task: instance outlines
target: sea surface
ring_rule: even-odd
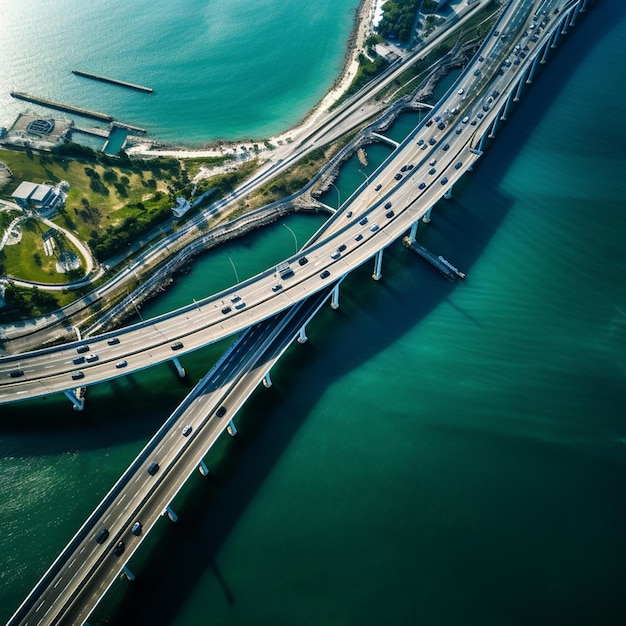
[[[433,212],[431,224],[420,227],[419,241],[466,272],[468,278],[451,285],[397,242],[386,249],[381,282],[371,280],[372,266],[364,266],[343,282],[339,310],[323,309],[307,329],[309,343],[294,346],[272,372],[273,388],[260,387],[237,417],[238,437],[224,436],[206,458],[212,475],[192,478],[173,503],[179,522],[160,521],[130,565],[138,580],[117,582],[89,624],[175,625],[431,625],[442,626],[613,625],[625,623],[626,539],[626,185],[624,149],[626,142],[626,5],[620,0],[603,0],[578,19],[501,126],[476,167]],[[85,412],[75,412],[61,396],[0,409],[0,620],[7,619],[75,531],[178,402],[226,349],[226,342],[182,358],[191,380],[184,384],[167,365],[89,389]],[[291,255],[323,222],[322,216],[295,216],[204,256],[170,291],[141,310],[144,319],[221,289]],[[348,196],[364,177],[355,159],[345,166],[326,200],[330,205]],[[383,145],[369,147],[366,177],[390,152]],[[393,127],[394,136],[408,132],[416,119],[406,116]],[[259,116],[258,131],[281,121]],[[266,15],[283,9],[267,2]],[[253,3],[230,2],[236,11]]]

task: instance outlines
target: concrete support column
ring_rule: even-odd
[[[133,572],[125,565],[122,570],[122,573],[126,576],[129,581],[134,581],[136,577],[135,576]]]
[[[450,186],[446,191],[443,197],[445,198],[443,199],[451,199],[452,197],[452,192],[453,186]]]
[[[493,121],[493,123],[488,134],[488,138],[490,139],[494,139],[495,137],[495,131],[497,127],[498,119],[498,115],[496,115]]]
[[[550,47],[554,50],[557,46],[557,41],[560,34],[560,32],[558,28],[556,29],[555,30],[554,35],[553,35]]]
[[[209,474],[209,470],[204,461],[205,460],[201,460],[198,466],[198,469],[202,476],[206,476]]]
[[[529,75],[526,81],[526,84],[531,84],[533,79],[535,70],[537,65],[539,61],[539,53],[535,58],[532,65],[530,70]],[[547,55],[547,45],[544,51],[544,56]],[[541,61],[544,62],[546,61]]]
[[[518,84],[514,99],[512,100],[515,102],[519,102],[524,82],[524,76],[526,73],[525,71],[518,83]]]
[[[237,434],[237,430],[235,425],[232,419],[228,422],[227,430],[229,434],[229,435],[233,437]]]
[[[484,144],[487,137],[487,134],[483,134],[481,138],[478,147],[478,149],[481,153],[482,152],[484,148]]]
[[[75,390],[64,390],[64,393],[72,403],[74,410],[80,411],[84,410],[84,398],[80,398],[76,395]]]
[[[559,27],[561,30],[561,34],[563,35],[567,34],[567,29],[568,25],[567,20],[567,16],[563,19],[562,19]]]
[[[78,341],[82,341],[82,338],[80,330],[78,326],[73,326],[73,328],[77,336]]]
[[[332,309],[338,309],[339,307],[339,285],[337,284],[334,288],[331,294],[331,304],[330,304]]]
[[[263,381],[263,385],[267,388],[269,388],[272,386],[272,382],[270,376],[270,372],[268,371],[263,378],[262,383]]]
[[[421,220],[425,223],[430,223],[431,219],[431,215],[433,207],[432,205],[423,216]]]
[[[382,268],[383,252],[383,248],[376,253],[375,257],[374,270],[372,276],[373,279],[377,281],[382,277]]]
[[[178,517],[169,504],[164,510],[162,513],[162,516],[167,515],[172,522],[176,522],[178,519]]]
[[[501,121],[506,121],[511,101],[513,97],[513,92],[511,91],[506,101],[502,115],[500,118]]]
[[[411,226],[411,228],[409,232],[409,242],[411,243],[415,242],[416,238],[416,235],[418,230],[419,220],[416,220]]]
[[[583,0],[580,10],[581,13],[586,11],[587,7],[587,1],[589,0]]]
[[[302,326],[299,332],[297,340],[300,344],[305,344],[308,340],[308,338],[306,334],[306,326]]]
[[[576,18],[580,9],[580,4],[577,4],[573,12],[572,18],[570,22],[569,21],[569,26],[574,26]]]
[[[172,361],[174,364],[178,374],[180,378],[184,378],[186,374],[185,370],[180,363],[178,359],[178,357],[173,357]]]

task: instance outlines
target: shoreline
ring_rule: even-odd
[[[359,65],[358,58],[366,38],[372,31],[376,9],[380,10],[384,0],[361,0],[355,12],[354,25],[348,38],[346,53],[341,71],[326,94],[295,126],[269,138],[253,139],[243,139],[239,141],[214,141],[205,148],[190,148],[182,146],[165,146],[156,141],[148,141],[133,143],[125,152],[130,156],[168,156],[178,158],[192,158],[234,156],[251,158],[261,155],[272,154],[273,150],[264,145],[269,144],[275,147],[293,142],[314,123],[317,118],[341,97],[351,84],[358,70]],[[253,149],[253,144],[258,144],[258,152]],[[242,153],[241,148],[246,148]]]

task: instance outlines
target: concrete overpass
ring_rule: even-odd
[[[520,3],[511,3],[499,21],[498,36],[490,36],[463,75],[432,111],[429,119],[421,123],[322,228],[311,243],[284,262],[289,271],[272,268],[232,288],[156,318],[85,340],[0,359],[0,403],[14,402],[60,392],[66,393],[78,409],[84,402],[75,389],[115,378],[172,359],[182,373],[179,356],[230,336],[266,319],[325,288],[328,281],[337,280],[370,259],[374,259],[373,277],[380,279],[384,247],[407,233],[413,239],[420,219],[429,219],[432,208],[441,198],[450,194],[453,186],[481,155],[486,139],[493,136],[501,119],[506,117],[512,100],[519,99],[523,86],[532,80],[537,65],[545,61],[549,49],[574,18],[584,0],[555,0],[548,2],[526,0]],[[532,28],[534,14],[540,5],[550,8],[538,23],[547,25]]]
[[[201,460],[217,438],[229,426],[234,433],[233,415],[262,379],[269,386],[269,370],[296,337],[304,340],[306,323],[330,296],[336,306],[341,279],[355,266],[374,257],[374,278],[380,278],[383,248],[408,230],[413,238],[419,219],[428,215],[433,205],[422,199],[444,196],[468,166],[455,167],[480,156],[480,144],[494,132],[524,84],[531,80],[537,64],[545,61],[548,49],[572,22],[587,0],[543,4],[557,9],[542,28],[543,34],[518,64],[503,65],[519,44],[510,28],[521,19],[521,28],[530,28],[530,14],[523,20],[518,7],[506,12],[499,26],[506,39],[495,37],[487,41],[470,67],[433,112],[432,123],[419,126],[401,147],[401,159],[393,157],[370,177],[377,179],[382,197],[369,207],[358,203],[365,193],[359,189],[336,216],[318,232],[316,239],[291,261],[306,253],[310,261],[294,268],[294,276],[275,277],[265,285],[266,273],[225,294],[258,294],[251,286],[261,280],[263,293],[253,308],[282,297],[283,291],[305,292],[295,305],[282,306],[272,315],[265,312],[263,320],[252,324],[224,357],[195,388],[135,460],[12,617],[8,625],[82,623],[122,570],[132,578],[126,563],[162,513],[176,518],[169,504],[196,466],[207,470]],[[201,334],[222,332],[202,318],[207,301],[158,321],[160,325],[197,309],[194,328],[179,336],[186,341],[180,351],[196,349],[192,341],[207,341]],[[155,331],[146,330],[154,321],[125,331],[138,334],[139,348],[146,332],[153,341]],[[111,334],[92,340],[113,348],[123,343],[108,344],[117,334]],[[102,544],[94,540],[96,531],[106,527],[109,535]],[[499,52],[495,41],[504,42],[513,36],[511,45]],[[314,275],[324,286],[309,290],[308,285]],[[411,154],[413,167],[402,171],[405,156]],[[263,292],[269,284],[284,286],[268,295]],[[144,524],[141,534],[132,532],[136,520]],[[160,466],[152,475],[146,471],[155,460]],[[433,120],[437,114],[444,120],[444,130]],[[295,273],[318,262],[313,272]],[[186,437],[181,428],[189,423],[193,430]],[[153,345],[171,347],[171,338]],[[332,262],[320,257],[332,249]],[[431,196],[415,192],[437,188]],[[472,79],[488,76],[485,86]],[[537,5],[529,0],[523,8],[527,11]],[[115,553],[120,541],[124,541],[124,551]],[[330,274],[320,279],[321,266]],[[451,103],[455,102],[459,111],[451,113]],[[229,302],[231,309],[244,299]],[[137,352],[122,353],[134,358]],[[215,297],[206,300],[215,306]],[[291,286],[283,285],[296,277]]]

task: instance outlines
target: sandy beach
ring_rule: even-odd
[[[263,146],[266,141],[273,146],[282,145],[296,140],[308,129],[312,126],[319,116],[338,100],[351,84],[358,70],[358,57],[363,48],[364,41],[373,31],[373,26],[380,17],[385,0],[362,0],[356,12],[355,24],[348,42],[348,47],[342,71],[332,88],[324,97],[297,126],[287,130],[280,134],[266,139],[262,138],[256,142],[259,149],[256,153],[252,142],[219,142],[215,147],[204,149],[166,148],[160,146],[155,142],[135,143],[126,149],[127,154],[134,156],[170,156],[178,158],[201,157],[216,157],[236,154],[239,160],[245,160],[261,154],[265,159],[271,159],[273,151]],[[205,175],[215,173],[224,167],[204,171]],[[225,167],[232,170],[233,163]]]

